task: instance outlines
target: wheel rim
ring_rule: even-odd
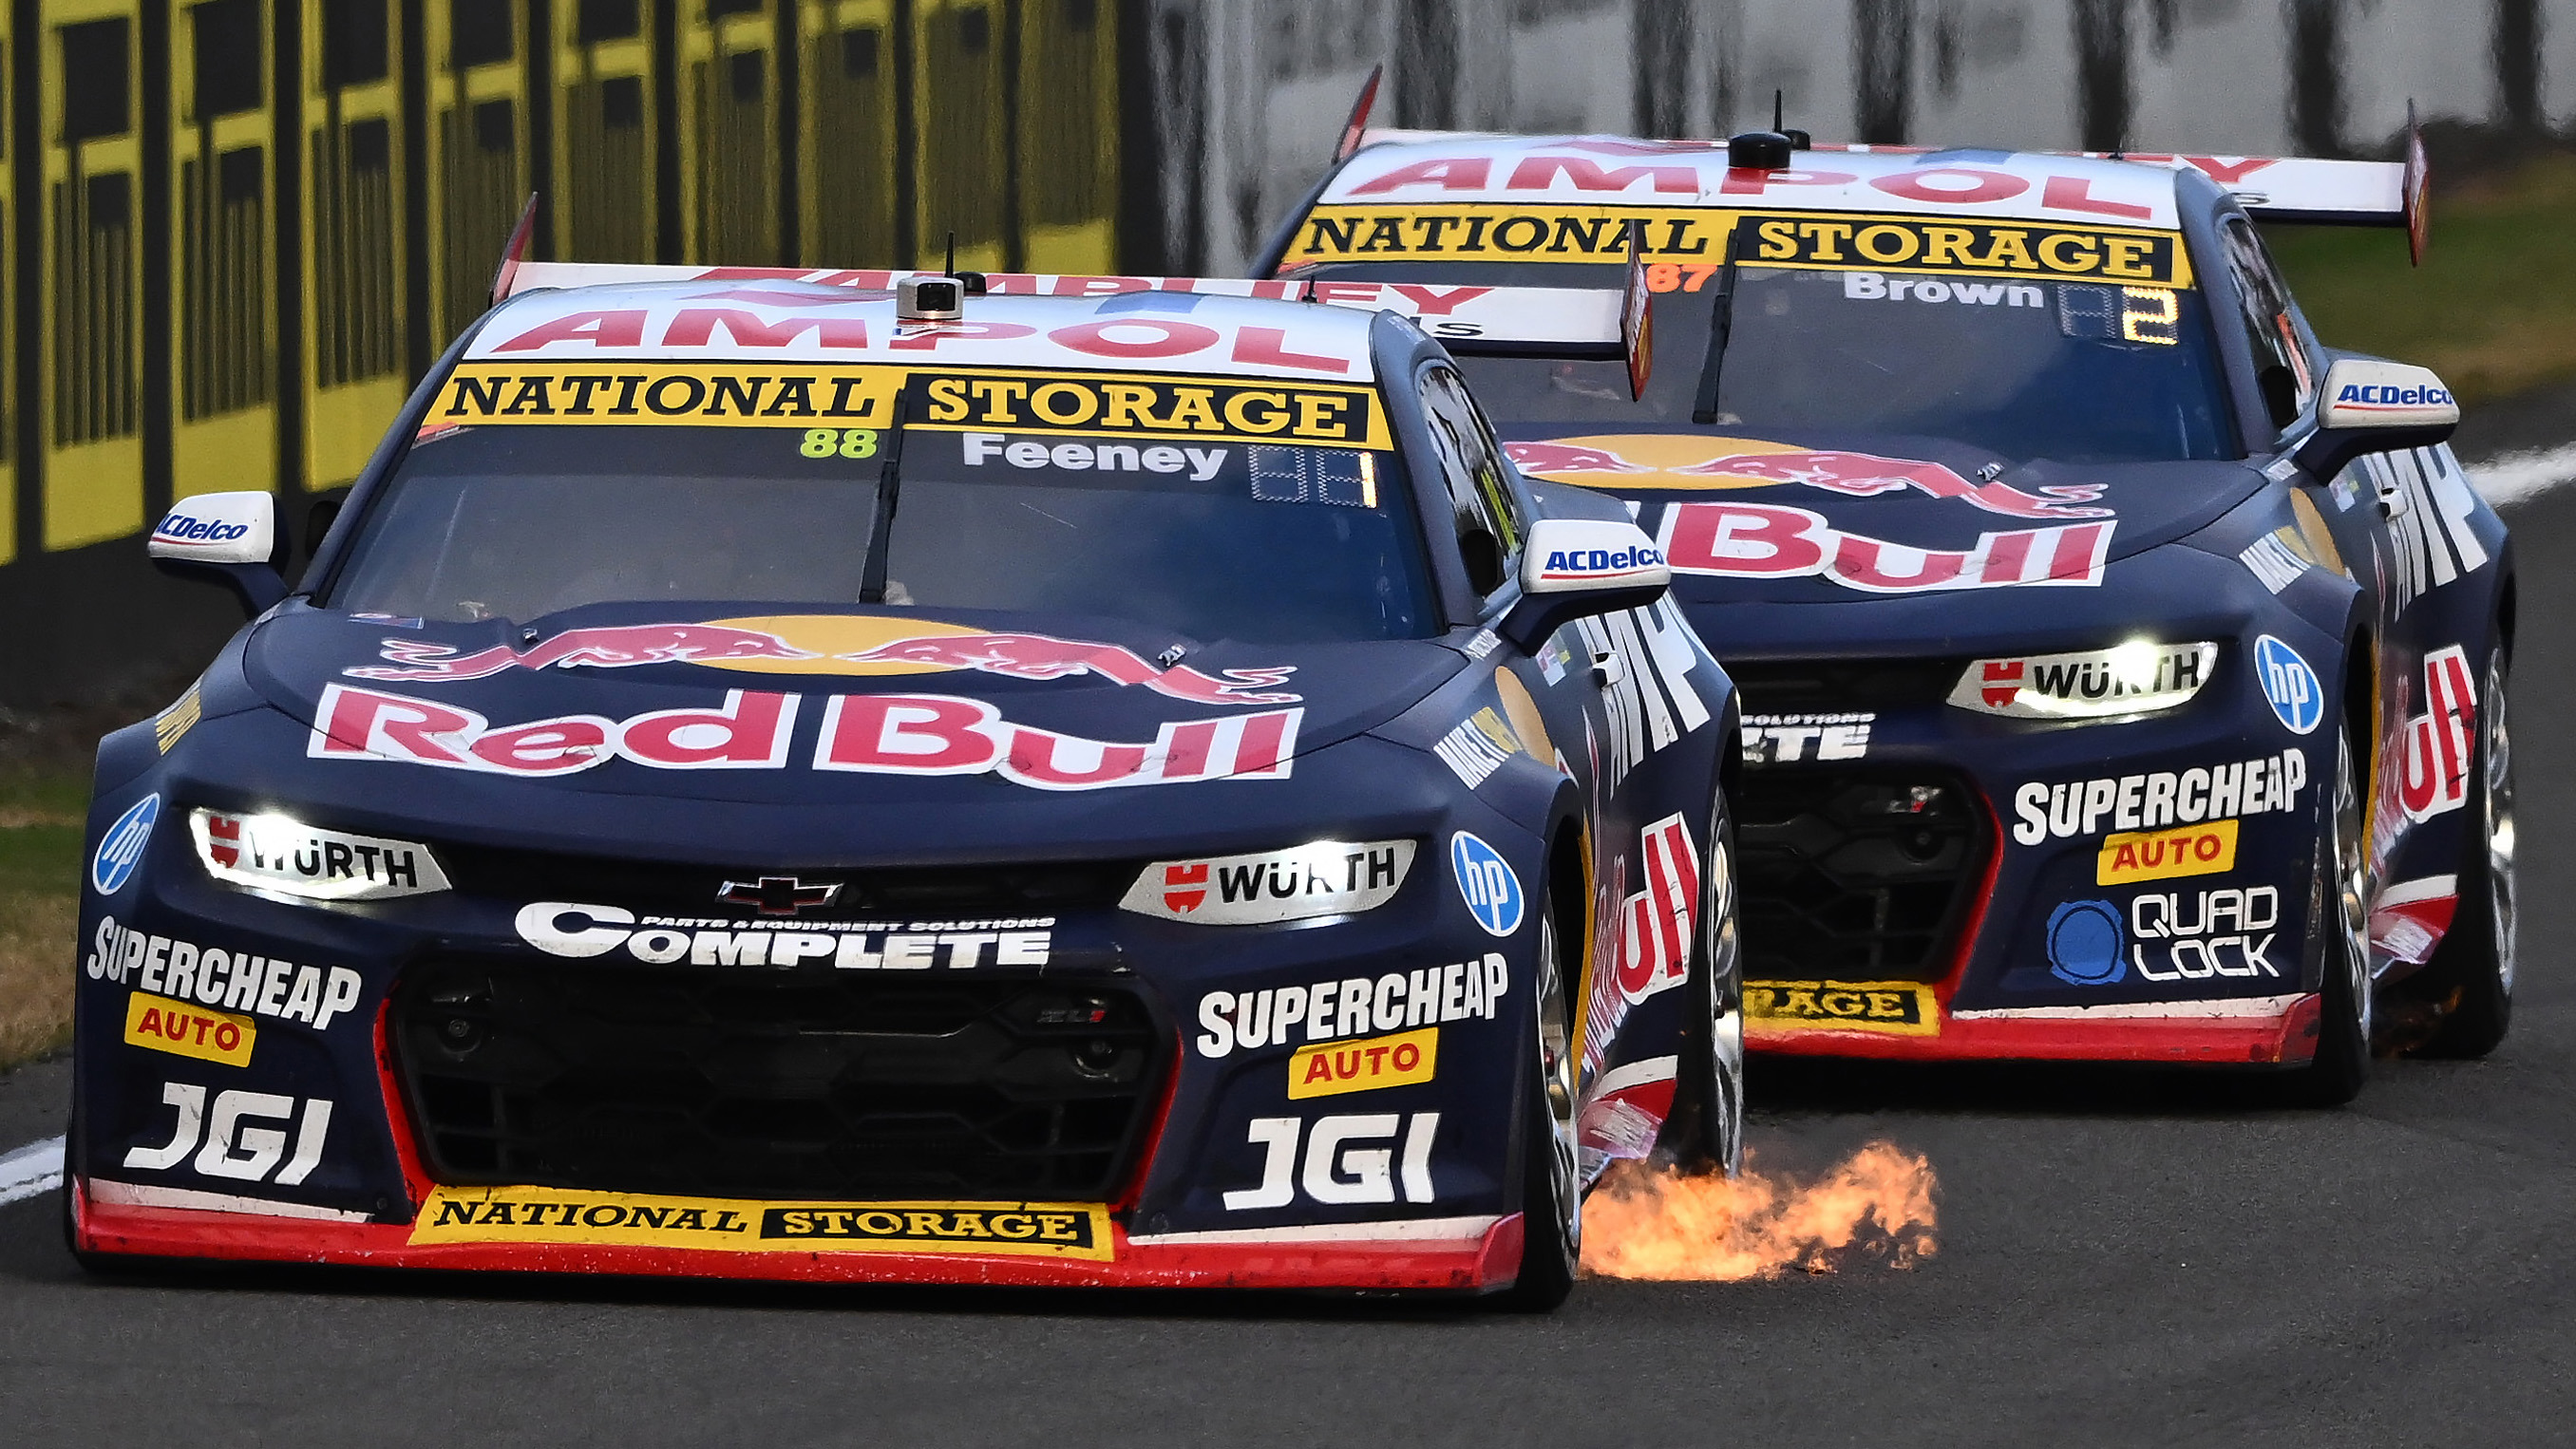
[[[2500,648],[2489,657],[2483,723],[2484,791],[2483,828],[2487,857],[2487,882],[2496,968],[2503,991],[2509,997],[2514,985],[2516,962],[2515,822],[2505,664]]]
[[[1550,1120],[1549,1173],[1568,1246],[1580,1246],[1581,1214],[1577,1151],[1575,1063],[1556,932],[1549,914],[1540,913],[1540,975],[1536,1014],[1542,1085]]]
[[[2367,1048],[2372,1033],[2374,1008],[2368,934],[2368,856],[2349,740],[2339,734],[2335,801],[2334,852],[2341,917],[2344,967],[2363,1046]]]
[[[1708,1133],[1717,1161],[1726,1175],[1735,1176],[1741,1164],[1744,1044],[1740,981],[1741,960],[1731,839],[1722,814],[1711,832],[1704,946],[1710,969],[1711,1090],[1707,1109],[1717,1116]]]

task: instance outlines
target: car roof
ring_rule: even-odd
[[[1793,167],[1776,171],[1731,168],[1725,142],[1648,140],[1604,135],[1518,136],[1495,134],[1397,132],[1357,152],[1317,196],[1317,206],[1532,203],[1888,213],[2070,222],[2167,229],[2179,226],[2178,177],[2192,167],[2175,159],[2139,160],[1968,149],[1820,148],[1795,153]],[[2228,169],[2228,158],[2199,158]]]
[[[892,292],[768,279],[720,279],[619,284],[523,291],[494,308],[462,355],[461,362],[629,360],[796,360],[931,369],[948,366],[1052,368],[1146,374],[1201,374],[1351,383],[1374,381],[1370,311],[1251,297],[1142,291],[1100,297],[976,296],[965,299],[962,322],[899,322]]]

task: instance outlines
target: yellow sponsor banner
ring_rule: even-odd
[[[251,1018],[208,1009],[191,1003],[139,991],[130,995],[123,1039],[129,1044],[191,1058],[233,1066],[247,1066],[251,1062],[257,1029]]]
[[[2097,884],[2110,885],[2226,872],[2234,869],[2240,824],[2235,818],[2158,831],[2115,834],[2105,837],[2097,862]]]
[[[1433,1081],[1435,1076],[1438,1028],[1432,1027],[1388,1036],[1332,1042],[1298,1048],[1290,1060],[1287,1095],[1292,1099],[1323,1097]]]
[[[1931,985],[1918,982],[1780,982],[1748,981],[1744,987],[1744,1013],[1749,1029],[1853,1031],[1926,1036],[1939,1035],[1939,1011]]]
[[[1724,261],[1733,228],[1750,226],[1740,259],[1746,265],[1837,270],[1886,270],[2167,287],[2191,286],[2191,267],[2177,231],[2028,221],[1843,213],[1779,213],[1707,208],[1481,204],[1472,206],[1390,205],[1317,207],[1302,223],[1282,262],[1287,266],[1346,261],[1624,262],[1632,228],[1647,263],[1699,264],[1712,270]]]
[[[1042,1257],[1108,1262],[1115,1255],[1106,1207],[1097,1203],[787,1202],[647,1195],[513,1186],[463,1187],[435,1187],[414,1221],[411,1244],[568,1244],[741,1251],[876,1252]]]
[[[1246,443],[1318,444],[1384,451],[1393,443],[1375,387],[1222,377],[723,362],[609,364],[483,361],[459,364],[423,420],[423,432],[459,425],[577,424],[884,429],[893,415],[893,401],[909,382],[915,391],[908,427],[952,431],[1040,432]]]

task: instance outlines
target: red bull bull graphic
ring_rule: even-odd
[[[1725,488],[1799,484],[1853,497],[1874,497],[1910,489],[1931,497],[1958,501],[1996,515],[2033,520],[2111,518],[2115,510],[2097,504],[2106,484],[2042,485],[2035,494],[1994,480],[1972,482],[1943,464],[1851,452],[1808,450],[1752,440],[1649,434],[1507,443],[1504,449],[1525,473],[1612,490]]]
[[[997,775],[1028,788],[1069,791],[1228,779],[1287,779],[1303,710],[1299,708],[1162,723],[1149,743],[1100,741],[1009,721],[988,701],[945,695],[835,695],[826,703],[810,766],[819,771],[912,775]],[[716,707],[656,711],[623,719],[580,714],[498,726],[479,712],[426,700],[335,683],[321,697],[305,754],[314,759],[394,762],[526,778],[567,775],[619,760],[653,769],[786,768],[803,698],[795,694],[734,690]]]
[[[1193,703],[1242,707],[1300,703],[1302,695],[1277,689],[1296,669],[1288,664],[1206,672],[1183,666],[1161,667],[1123,646],[1030,633],[986,633],[925,621],[816,616],[809,618],[611,626],[568,630],[524,649],[502,645],[471,652],[417,638],[386,638],[381,645],[385,663],[348,668],[348,677],[385,681],[459,681],[485,678],[514,669],[617,668],[676,663],[771,672],[863,675],[971,670],[1020,679],[1051,680],[1088,675]],[[882,639],[893,628],[907,631],[901,637]]]
[[[1815,576],[1860,592],[1887,594],[2043,585],[2095,587],[2101,583],[2115,524],[2104,522],[1981,534],[1975,546],[1964,550],[1925,549],[1836,529],[1820,514],[1802,508],[1737,502],[1684,502],[1666,509],[1660,541],[1674,573],[1765,580]]]

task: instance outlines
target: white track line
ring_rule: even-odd
[[[2463,466],[2477,490],[2493,505],[2501,506],[2524,500],[2576,480],[2576,444],[2552,449],[2521,451],[2507,454],[2482,462]]]
[[[0,1156],[0,1206],[32,1197],[60,1186],[63,1178],[65,1138],[58,1136],[30,1144]]]

